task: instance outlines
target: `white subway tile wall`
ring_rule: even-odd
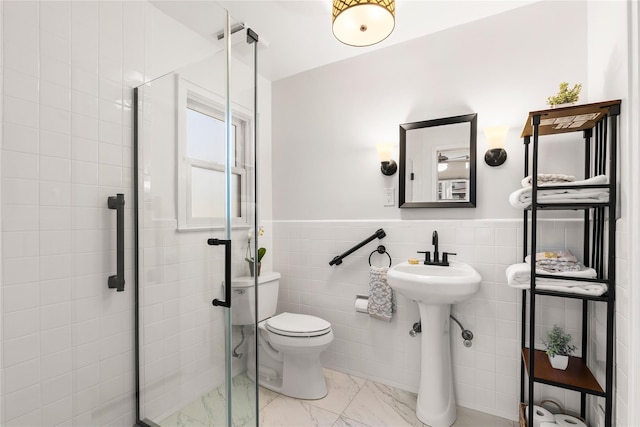
[[[368,261],[370,253],[382,243],[396,264],[410,258],[422,258],[417,250],[432,250],[431,237],[433,231],[438,230],[440,250],[458,254],[453,258],[473,265],[483,276],[480,291],[471,300],[453,307],[452,312],[464,326],[474,332],[473,347],[464,347],[459,328],[454,322],[451,327],[451,340],[455,390],[459,405],[510,419],[517,419],[520,389],[520,311],[521,291],[509,287],[506,282],[505,270],[507,266],[522,259],[522,225],[520,220],[380,221],[274,221],[274,269],[282,274],[278,310],[316,315],[331,321],[336,339],[322,357],[326,367],[367,378],[414,392],[418,390],[420,366],[420,339],[410,337],[408,332],[419,317],[417,303],[397,294],[397,310],[390,323],[373,319],[362,313],[356,313],[354,303],[356,295],[368,295]],[[575,338],[580,336],[581,304],[568,299],[542,298],[537,307],[538,323],[536,345],[542,346],[540,337],[556,323],[565,327]],[[552,249],[570,248],[577,256],[582,257],[580,237],[573,233],[580,222],[569,220],[543,220],[539,229],[540,248]],[[537,385],[536,390],[537,398],[552,396],[570,408],[579,408],[579,394]],[[329,266],[329,261],[374,233],[379,228],[385,229],[386,237],[372,242],[346,258],[340,266]],[[386,256],[374,253],[371,258],[373,265],[388,265]]]
[[[145,4],[138,2],[83,2],[13,1],[0,4],[3,46],[2,141],[2,339],[0,419],[1,425],[132,425],[134,420],[133,311],[132,162],[132,88],[142,83],[144,72],[144,40]],[[127,198],[126,291],[121,294],[107,288],[107,277],[115,272],[115,213],[106,209],[106,197],[123,191]]]

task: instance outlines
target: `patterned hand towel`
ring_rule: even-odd
[[[391,322],[392,313],[395,311],[395,299],[393,289],[387,284],[387,275],[388,267],[372,267],[370,269],[370,279],[369,283],[370,291],[367,308],[369,315],[374,318]]]

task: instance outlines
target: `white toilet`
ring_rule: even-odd
[[[259,286],[258,325],[257,329],[259,352],[258,383],[266,388],[291,397],[303,399],[320,399],[327,395],[327,388],[320,361],[320,353],[326,349],[334,339],[330,323],[318,317],[308,315],[289,313],[282,313],[274,316],[276,311],[280,274],[275,272],[264,272],[258,279]],[[232,325],[254,325],[255,299],[254,278],[249,276],[232,279]],[[247,372],[249,377],[254,380],[256,376],[255,369],[255,339],[249,339],[248,364]]]

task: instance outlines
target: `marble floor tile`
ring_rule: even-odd
[[[328,393],[324,398],[315,400],[308,400],[307,402],[312,405],[338,414],[341,414],[355,397],[366,382],[364,379],[335,371],[325,368],[324,373],[327,385]]]
[[[485,413],[462,407],[457,407],[457,417],[456,421],[452,427],[513,427],[514,423],[513,421],[493,416]]]
[[[323,409],[310,404],[304,400],[294,399],[281,395],[260,411],[260,427],[332,427],[340,415]]]
[[[372,426],[392,426],[396,427],[409,426],[422,427],[423,425],[418,419],[415,412],[417,398],[416,394],[404,391],[377,383],[367,381],[360,391],[347,407],[343,413],[344,416],[355,421]]]
[[[337,421],[333,424],[333,427],[373,427],[356,421],[345,417],[344,416],[340,416]]]
[[[186,415],[181,412],[177,412],[172,415],[159,423],[163,427],[205,427],[205,425],[194,419]]]
[[[260,427],[401,427],[405,426],[426,427],[415,415],[417,395],[412,393],[332,370],[324,369],[329,394],[325,398],[316,400],[301,400],[291,398],[261,387],[259,389]],[[224,386],[220,386],[191,403],[184,408],[159,423],[163,427],[212,427],[225,426],[226,401]],[[250,427],[256,426],[254,398],[255,394],[254,383],[244,373],[233,378],[233,427]],[[519,423],[458,406],[458,417],[453,427],[518,427]]]

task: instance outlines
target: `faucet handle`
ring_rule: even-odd
[[[417,251],[417,253],[421,253],[425,254],[425,257],[424,264],[430,263],[431,262],[431,258],[430,251]]]
[[[451,255],[458,255],[455,253],[447,252],[443,252],[442,263],[444,264],[448,264],[448,256]]]

